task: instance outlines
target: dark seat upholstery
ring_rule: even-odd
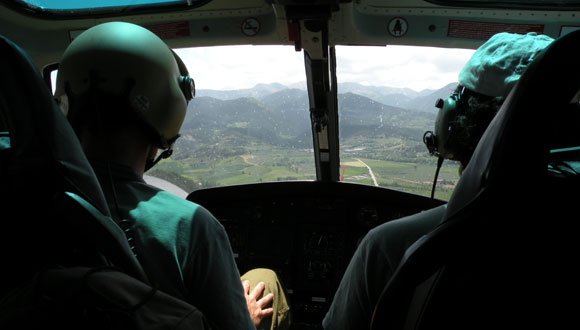
[[[132,252],[121,229],[108,217],[109,213],[102,191],[75,135],[32,62],[22,50],[10,41],[0,36],[0,207],[0,254],[2,262],[0,294],[29,279],[40,268],[58,265],[113,265],[141,280],[147,279]]]
[[[149,285],[145,274],[130,248],[123,232],[110,217],[103,193],[75,135],[28,56],[16,45],[0,35],[0,213],[0,264],[0,329],[44,329],[54,327],[61,329],[184,329],[207,330],[209,325],[203,314],[192,305],[157,290]]]
[[[371,329],[479,329],[502,328],[577,327],[578,321],[568,301],[568,297],[576,297],[578,277],[575,264],[578,257],[576,226],[578,210],[575,206],[580,200],[580,179],[574,167],[580,158],[573,148],[565,161],[554,156],[553,150],[580,146],[580,107],[577,100],[580,87],[580,68],[578,50],[580,30],[559,38],[535,60],[514,88],[482,138],[451,199],[442,222],[436,229],[419,240],[409,249],[394,276],[384,290],[374,313]]]

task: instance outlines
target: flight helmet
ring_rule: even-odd
[[[441,158],[461,161],[465,165],[469,160],[481,137],[505,98],[522,75],[540,52],[554,40],[550,37],[532,32],[523,35],[519,34],[502,32],[494,35],[489,40],[479,47],[459,73],[459,84],[448,99],[437,99],[435,106],[439,109],[435,124],[435,130],[425,132],[423,139],[430,153]]]
[[[459,84],[448,99],[437,99],[435,106],[439,109],[435,123],[435,131],[427,131],[423,136],[423,140],[430,154],[438,157],[437,166],[431,196],[433,198],[439,171],[444,159],[460,161],[460,173],[468,163],[485,131],[513,87],[539,53],[554,40],[550,37],[531,32],[524,35],[502,32],[495,35],[479,47],[459,73]]]
[[[55,96],[63,111],[70,119],[76,116],[77,112],[84,111],[87,105],[98,99],[109,99],[120,100],[123,105],[114,111],[125,111],[129,109],[156,137],[152,144],[162,149],[171,150],[172,145],[179,136],[179,131],[184,119],[188,103],[195,95],[194,83],[181,59],[157,36],[149,30],[134,24],[122,22],[110,22],[95,26],[85,31],[73,40],[63,55],[57,77]]]

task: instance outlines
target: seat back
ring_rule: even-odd
[[[30,58],[14,43],[0,36],[0,190],[0,227],[0,254],[3,266],[0,294],[31,278],[40,269],[56,265],[114,265],[140,279],[145,279],[142,269],[130,250],[122,230],[108,217],[109,213],[102,191],[75,135]],[[80,200],[85,201],[102,216],[96,219],[84,207]]]
[[[63,329],[123,329],[183,329],[206,330],[210,328],[208,321],[200,311],[188,303],[157,290],[149,285],[145,274],[130,248],[123,232],[111,218],[102,191],[75,135],[28,56],[16,45],[0,36],[0,157],[0,227],[0,259],[3,263],[0,285],[0,329],[44,329],[53,326]]]
[[[458,329],[521,328],[567,324],[572,321],[566,297],[575,291],[577,279],[574,262],[578,257],[576,242],[575,206],[580,196],[580,157],[576,147],[580,146],[580,107],[578,102],[580,87],[580,69],[577,46],[580,42],[580,30],[557,39],[537,57],[511,92],[479,143],[450,200],[443,221],[437,228],[410,247],[396,273],[384,289],[373,316],[372,329]]]

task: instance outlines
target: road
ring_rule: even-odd
[[[368,170],[372,181],[375,186],[378,186],[378,184],[376,180],[375,176],[370,166],[369,166],[361,160],[357,158],[355,159],[369,169]]]

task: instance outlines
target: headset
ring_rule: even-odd
[[[195,96],[196,92],[194,79],[190,76],[186,66],[180,57],[172,50],[173,55],[177,63],[180,72],[180,76],[178,81],[179,87],[184,95],[187,102],[191,101]]]
[[[435,122],[434,132],[430,131],[425,132],[423,136],[423,140],[430,154],[438,157],[437,165],[432,187],[431,198],[434,198],[435,190],[438,176],[444,159],[455,159],[458,149],[457,137],[457,132],[460,127],[459,112],[463,112],[466,98],[463,94],[467,89],[459,84],[449,98],[444,100],[440,98],[435,102],[435,107],[439,109]]]
[[[439,171],[444,159],[460,161],[462,166],[466,166],[470,159],[483,133],[503,102],[503,98],[490,96],[475,92],[459,84],[449,98],[444,100],[439,98],[434,105],[439,109],[436,119],[434,131],[426,131],[422,139],[430,154],[438,157],[437,169],[433,186],[432,197],[433,197],[435,185]]]
[[[444,100],[440,98],[435,102],[435,107],[439,109],[436,119],[434,131],[427,131],[422,138],[430,154],[442,158],[454,160],[460,160],[456,158],[460,153],[461,145],[458,141],[458,131],[462,130],[460,115],[464,115],[468,90],[464,86],[458,85],[450,97]]]
[[[195,96],[195,83],[193,78],[189,76],[189,73],[186,66],[179,56],[172,50],[173,55],[177,63],[180,72],[180,76],[178,80],[179,87],[185,98],[187,103],[192,100]],[[145,172],[146,172],[156,165],[160,160],[169,158],[173,153],[173,141],[167,149],[161,151],[159,155],[154,159],[146,159]],[[178,135],[175,139],[176,139],[180,136]]]

